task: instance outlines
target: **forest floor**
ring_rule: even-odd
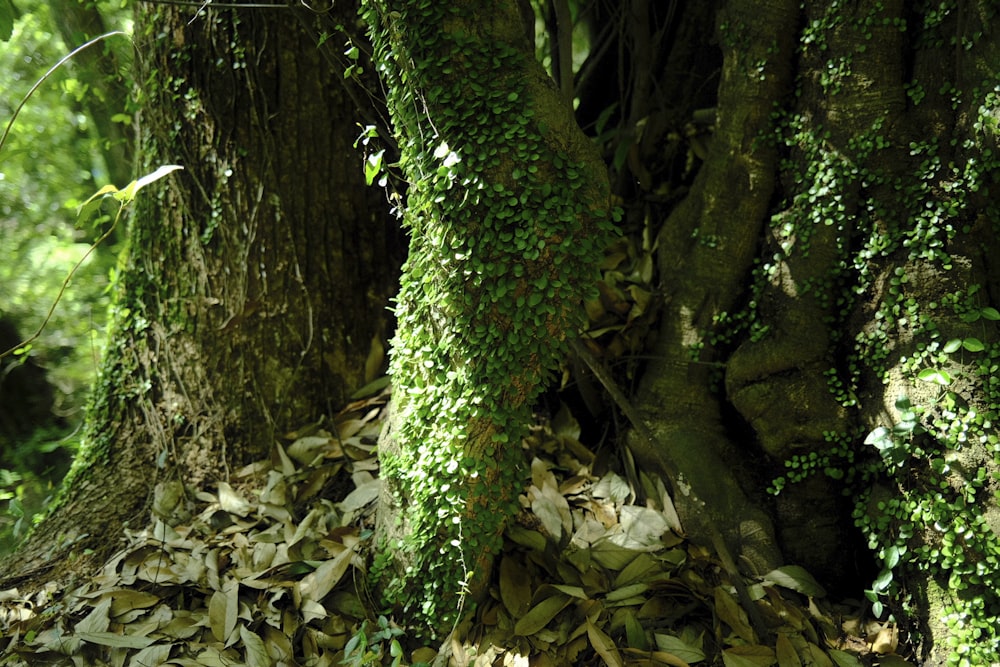
[[[663,482],[640,472],[623,470],[580,443],[580,426],[566,408],[535,428],[522,443],[526,461],[521,513],[507,531],[487,599],[439,646],[413,646],[411,630],[379,614],[366,587],[366,566],[380,484],[374,451],[389,396],[388,388],[358,399],[326,424],[310,427],[275,446],[272,458],[246,467],[210,491],[159,486],[148,528],[123,533],[122,547],[94,577],[66,589],[55,585],[26,596],[13,589],[0,592],[0,665],[150,666],[403,665],[435,662],[456,665],[611,665],[763,667],[909,666],[893,625],[866,618],[863,603],[835,603],[805,570],[791,565],[741,583],[755,608],[750,615],[741,604],[736,584],[712,552],[685,539]]]

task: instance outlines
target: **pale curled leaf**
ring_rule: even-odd
[[[178,165],[163,165],[152,172],[139,178],[128,185],[123,191],[125,194],[124,201],[131,201],[140,189],[160,179],[174,171],[183,169],[183,167]]]
[[[313,600],[304,599],[301,604],[299,610],[305,623],[308,623],[314,620],[323,619],[329,615],[327,611],[323,605]]]
[[[561,540],[564,528],[564,513],[568,515],[569,509],[564,496],[559,493],[557,489],[547,485],[540,489],[534,486],[529,490],[529,494],[534,496],[531,502],[531,509],[541,522],[547,533],[557,542]]]
[[[597,482],[590,493],[596,498],[607,498],[618,503],[624,502],[631,492],[628,482],[625,479],[613,472],[609,472]]]
[[[652,551],[662,549],[663,545],[661,538],[670,528],[665,516],[661,512],[645,507],[626,505],[621,509],[619,530],[613,531],[609,539],[614,543],[625,548],[637,551]]]
[[[224,511],[243,517],[247,516],[253,510],[253,506],[240,495],[226,482],[218,482],[218,497],[220,505]]]

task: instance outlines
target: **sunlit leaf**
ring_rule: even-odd
[[[596,483],[591,493],[595,498],[609,498],[616,502],[624,502],[631,493],[631,489],[625,479],[613,472],[609,472]]]
[[[160,179],[174,171],[183,169],[183,167],[178,165],[164,165],[152,172],[132,182],[121,191],[113,196],[125,203],[131,202],[140,189]]]
[[[963,340],[962,345],[967,351],[972,352],[979,352],[985,350],[985,345],[979,339],[972,337]]]
[[[79,206],[77,210],[77,216],[79,224],[85,224],[98,211],[105,196],[111,194],[118,192],[118,188],[113,185],[109,184],[104,186]]]
[[[661,540],[662,536],[670,529],[666,517],[660,512],[651,508],[632,505],[627,505],[621,508],[620,519],[620,531],[611,535],[610,540],[623,547],[637,551],[662,549],[664,545]]]
[[[221,481],[218,484],[218,497],[220,505],[226,512],[240,516],[246,516],[253,510],[253,506],[245,500],[242,496],[235,492],[227,482]]]
[[[917,376],[920,380],[931,383],[938,384],[944,386],[950,385],[953,379],[948,372],[942,369],[936,369],[928,368],[920,371]]]

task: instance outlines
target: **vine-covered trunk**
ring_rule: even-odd
[[[354,18],[352,8],[340,5],[322,18],[290,10],[268,14],[208,9],[193,20],[188,8],[140,4],[137,13],[143,174],[167,163],[185,168],[139,192],[128,230],[128,250],[118,273],[111,336],[88,416],[81,452],[55,509],[8,565],[7,575],[26,575],[56,556],[93,550],[97,559],[113,548],[123,525],[144,525],[151,500],[161,515],[180,510],[184,497],[201,485],[222,481],[241,465],[269,456],[276,441],[329,415],[380,369],[379,351],[387,334],[386,309],[400,259],[395,224],[387,215],[383,195],[365,186],[361,164],[353,145],[358,132],[355,105],[345,89],[343,72],[326,61],[313,35]]]
[[[409,186],[404,221],[412,237],[396,308],[398,326],[392,352],[393,397],[391,427],[379,444],[383,489],[378,511],[376,578],[385,601],[405,611],[416,632],[439,636],[460,619],[468,593],[481,594],[506,521],[513,514],[522,485],[520,440],[529,422],[531,405],[565,352],[564,339],[579,330],[584,295],[590,288],[611,227],[607,176],[595,148],[574,124],[569,100],[562,98],[533,56],[533,19],[526,3],[503,0],[487,2],[386,2],[371,0],[366,14],[402,155],[400,164]]]
[[[1000,85],[995,66],[1000,50],[994,7],[985,3],[733,2],[718,13],[717,34],[724,61],[711,146],[695,182],[660,233],[660,264],[666,298],[662,331],[640,396],[659,436],[658,448],[635,447],[642,461],[676,467],[692,491],[678,502],[696,539],[705,520],[722,523],[756,572],[786,559],[814,569],[829,580],[849,572],[844,546],[860,535],[878,563],[866,582],[876,616],[893,610],[928,664],[997,662],[1000,649],[1000,515],[997,504],[999,394],[995,377],[1000,357],[997,252]],[[775,501],[758,501],[769,486]]]

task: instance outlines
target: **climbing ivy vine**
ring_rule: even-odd
[[[490,3],[368,0],[363,6],[400,151],[399,168],[408,184],[402,220],[411,238],[396,306],[397,328],[391,355],[394,413],[392,430],[380,444],[381,475],[398,512],[393,525],[383,529],[373,574],[385,603],[402,610],[416,631],[433,636],[449,629],[466,609],[467,596],[500,546],[503,527],[516,510],[522,456],[519,443],[529,421],[531,404],[565,353],[564,339],[581,325],[582,301],[592,287],[596,266],[613,227],[605,176],[598,160],[574,142],[567,109],[539,72],[515,2]]]

